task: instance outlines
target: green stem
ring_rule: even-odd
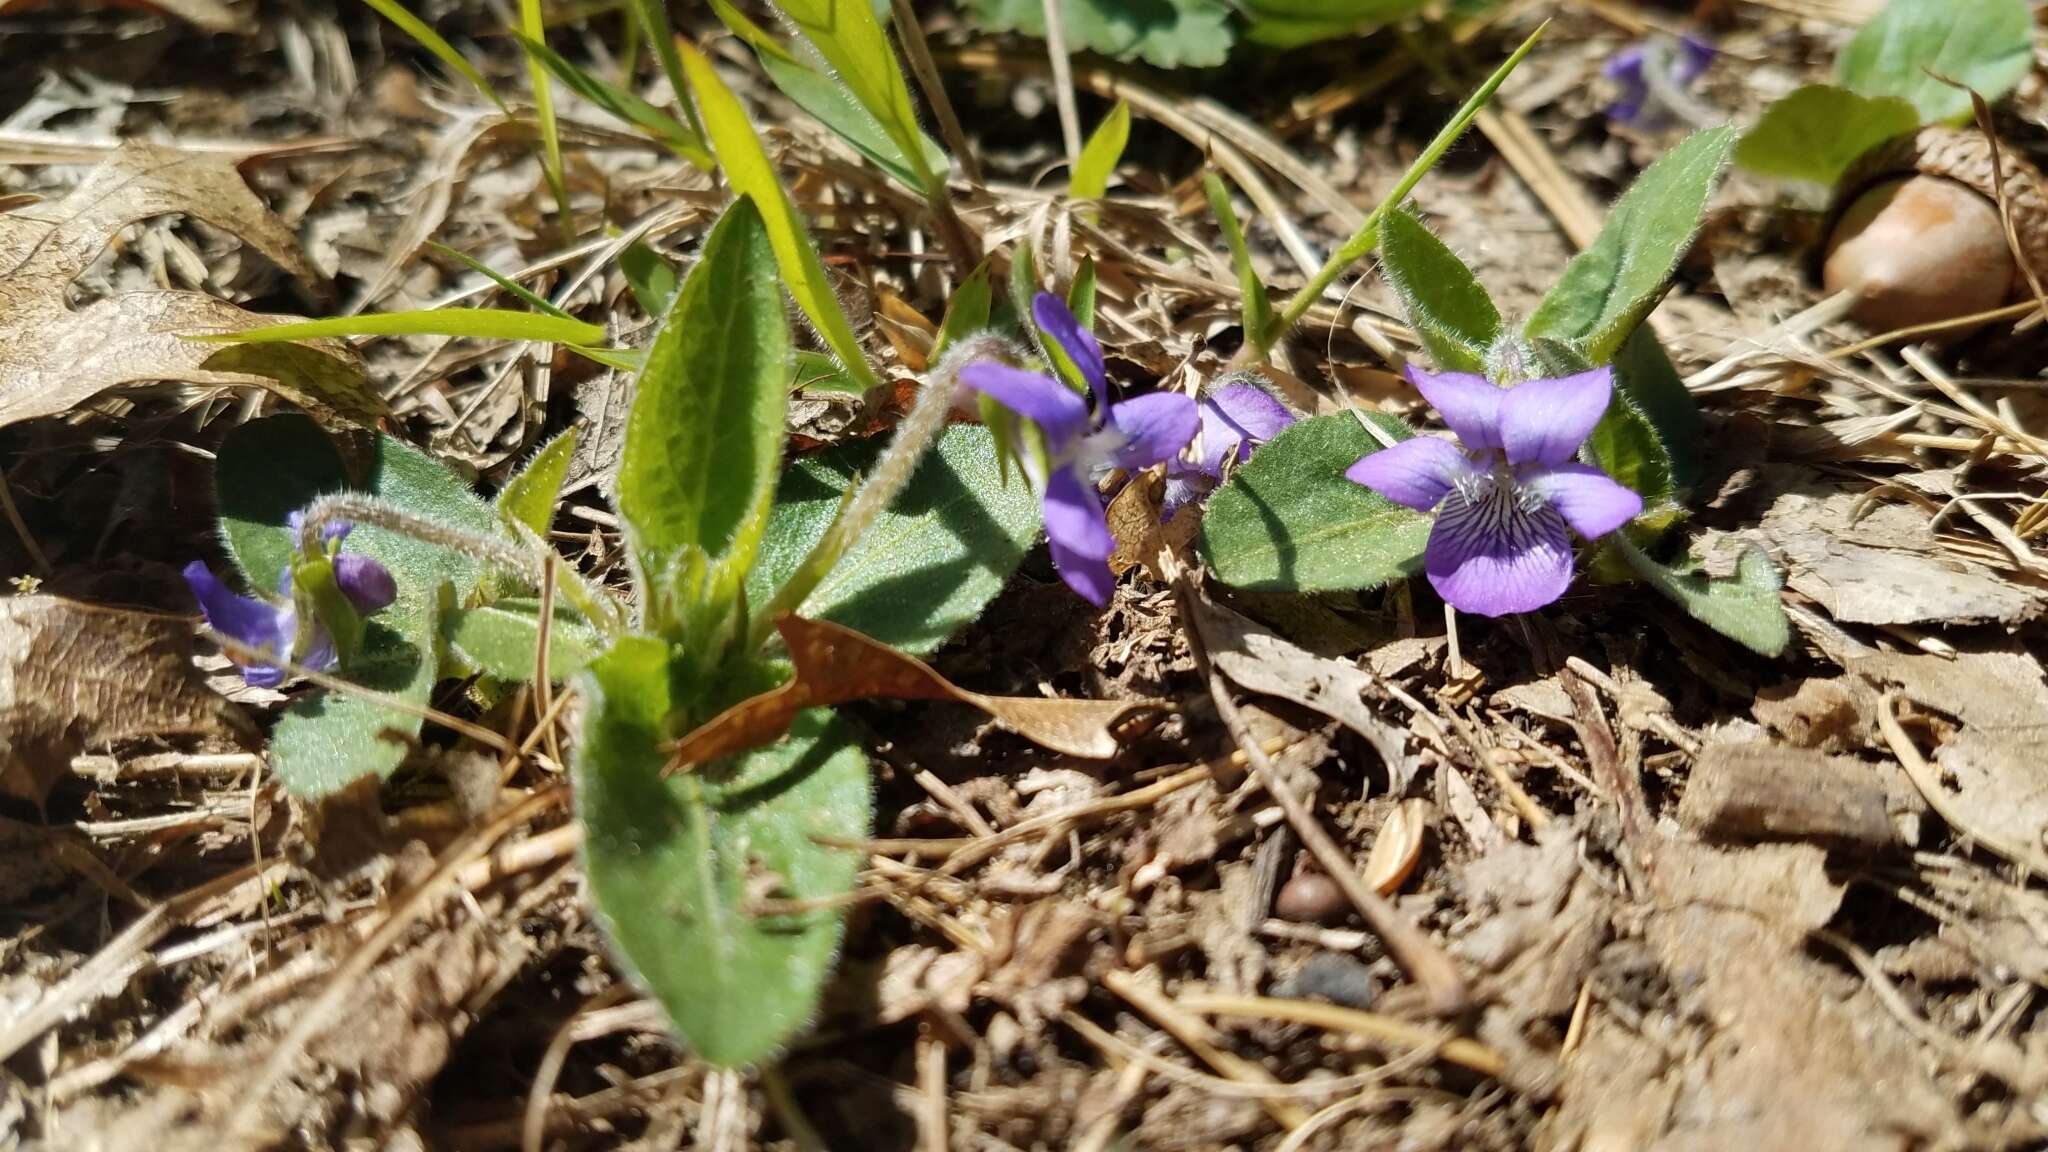
[[[1239,353],[1235,368],[1264,361],[1272,348],[1290,330],[1347,268],[1367,255],[1377,246],[1379,225],[1387,213],[1395,209],[1452,146],[1456,144],[1497,90],[1528,54],[1547,27],[1548,21],[1538,27],[1494,73],[1470,96],[1350,238],[1288,302],[1270,326],[1255,339],[1248,339]]]

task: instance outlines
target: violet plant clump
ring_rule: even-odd
[[[1459,373],[1428,374],[1410,367],[1408,377],[1456,435],[1459,444],[1428,436],[1413,437],[1362,457],[1345,475],[1406,508],[1436,512],[1424,557],[1424,570],[1437,593],[1459,610],[1491,617],[1531,611],[1556,601],[1573,581],[1573,555],[1566,527],[1591,541],[1623,527],[1643,511],[1643,499],[1596,467],[1573,460],[1613,400],[1613,372],[1605,367],[1569,376],[1526,381],[1499,389],[1481,376]]]
[[[295,592],[297,561],[281,572],[276,602],[236,593],[220,580],[204,561],[193,560],[182,571],[209,627],[270,658],[266,660],[234,653],[244,681],[256,687],[278,687],[286,678],[285,662],[320,671],[332,670],[339,662],[339,653],[327,622],[308,606],[303,609]],[[326,550],[323,559],[332,565],[334,584],[356,613],[371,614],[391,604],[398,596],[395,580],[383,564],[367,556],[341,551],[341,544],[353,526],[345,522],[329,522],[320,529],[320,545]],[[293,513],[289,524],[293,539],[298,537],[302,514]]]
[[[1059,298],[1042,292],[1034,300],[1031,313],[1040,331],[1069,359],[1090,390],[1085,399],[1049,373],[1031,371],[989,359],[964,366],[959,373],[960,383],[1031,422],[1043,437],[1044,454],[1024,453],[1026,472],[1042,494],[1044,524],[1056,569],[1070,588],[1099,607],[1108,603],[1114,581],[1107,563],[1115,544],[1094,479],[1106,469],[1136,470],[1174,460],[1203,423],[1194,401],[1177,393],[1155,393],[1109,404],[1104,360],[1100,345]]]

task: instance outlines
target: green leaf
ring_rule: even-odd
[[[1613,363],[1618,396],[1625,398],[1645,418],[1660,440],[1668,463],[1670,482],[1677,489],[1689,489],[1699,476],[1699,446],[1705,433],[1696,404],[1654,333],[1646,327],[1639,327],[1626,341]]]
[[[343,461],[331,438],[310,418],[297,414],[285,414],[243,423],[228,434],[217,453],[215,473],[222,534],[228,551],[253,590],[269,595],[277,590],[296,547],[286,526],[289,515],[306,507],[316,497],[351,486]]]
[[[558,126],[553,107],[552,91],[546,66],[536,57],[528,55],[528,71],[534,113],[543,146],[542,160],[545,174],[555,201],[565,241],[573,237],[574,227],[570,221],[571,207],[565,179]],[[536,44],[544,40],[545,30],[540,0],[518,0],[521,37]]]
[[[1203,177],[1205,192],[1214,215],[1230,251],[1241,294],[1241,314],[1245,340],[1255,344],[1262,343],[1272,323],[1272,312],[1266,289],[1253,264],[1247,242],[1232,205],[1229,190],[1215,172],[1205,170]]]
[[[1856,158],[1878,143],[1914,130],[1921,123],[1921,114],[1911,103],[1896,97],[1866,97],[1840,87],[1816,84],[1800,87],[1768,107],[1755,127],[1743,136],[1734,153],[1735,162],[1743,168],[1767,176],[1832,186]]]
[[[509,116],[510,109],[481,72],[437,32],[394,0],[364,0],[367,4],[399,28],[469,82],[502,112]]]
[[[1485,374],[1487,353],[1501,334],[1501,318],[1490,297],[1467,265],[1414,215],[1398,208],[1384,217],[1378,250],[1385,275],[1400,297],[1411,324],[1440,371]]]
[[[617,484],[617,503],[644,579],[657,582],[688,554],[701,557],[709,572],[726,571],[734,583],[751,563],[772,498],[780,462],[790,357],[788,326],[769,235],[751,198],[736,201],[713,229],[651,345],[630,412]],[[662,628],[682,613],[729,611],[721,578],[705,586],[711,599],[703,605],[665,604],[657,590],[643,586],[651,619]],[[707,118],[718,115],[715,103],[705,102]]]
[[[930,363],[937,365],[948,348],[967,335],[987,328],[990,322],[992,295],[989,258],[985,258],[955,290],[949,303],[929,357]]]
[[[821,708],[800,714],[784,742],[664,780],[665,748],[688,711],[672,695],[670,654],[661,642],[634,635],[608,651],[577,680],[587,711],[572,767],[584,837],[583,859],[590,895],[615,957],[663,1004],[681,1037],[698,1056],[715,1065],[733,1067],[766,1061],[811,1017],[838,948],[844,912],[830,902],[853,889],[860,853],[820,841],[856,841],[868,835],[871,789],[866,760],[841,723]],[[805,906],[801,911],[769,913],[762,901]]]
[[[359,694],[321,690],[298,698],[280,718],[272,734],[270,753],[273,770],[293,795],[308,799],[328,795],[365,776],[388,777],[404,760],[423,727],[423,716],[417,711],[397,708]],[[350,682],[423,710],[430,702],[439,664],[434,623],[435,592],[421,588],[418,597],[423,606],[417,635],[399,632],[380,614],[367,620],[361,650],[346,675]]]
[[[1432,520],[1345,478],[1344,471],[1382,445],[1362,424],[1360,413],[1344,412],[1298,421],[1261,448],[1210,499],[1199,539],[1203,560],[1222,582],[1246,589],[1295,592],[1367,589],[1413,574],[1418,569]],[[1396,442],[1415,433],[1392,415],[1362,413]]]
[[[531,61],[572,91],[623,122],[640,129],[684,160],[701,169],[710,170],[713,160],[702,139],[690,129],[631,91],[614,85],[575,65],[549,47],[536,35],[514,32]]]
[[[775,0],[775,5],[820,54],[833,75],[881,127],[915,174],[915,188],[928,188],[945,179],[946,166],[932,166],[926,148],[929,142],[920,129],[908,86],[885,31],[868,0]]]
[[[1243,10],[1249,22],[1246,38],[1256,43],[1283,48],[1360,33],[1372,26],[1395,22],[1424,8],[1429,0],[1243,0]]]
[[[1121,158],[1129,138],[1131,117],[1127,101],[1119,100],[1087,141],[1075,163],[1070,176],[1069,197],[1076,200],[1098,199],[1105,195],[1108,181]]]
[[[519,598],[496,600],[486,605],[470,608],[450,608],[443,613],[440,629],[451,654],[479,671],[501,680],[520,682],[530,680],[535,668],[539,637],[540,610],[538,600]],[[552,680],[563,680],[591,662],[601,642],[597,633],[566,607],[557,607],[549,636],[549,674]]]
[[[1040,501],[1019,478],[1003,484],[992,435],[986,428],[962,424],[944,429],[897,498],[804,601],[799,615],[838,622],[913,654],[929,653],[976,616],[999,591],[1038,535]],[[766,605],[825,533],[848,486],[869,470],[880,449],[857,443],[796,461],[784,476],[755,569],[748,577],[748,602]]]
[[[544,538],[552,523],[561,488],[574,453],[577,437],[576,429],[572,427],[539,448],[520,471],[508,480],[494,502],[500,517],[525,526]]]
[[[537,311],[557,318],[574,320],[570,313],[512,279],[503,275],[470,255],[434,241],[428,241],[428,246],[438,252],[459,262],[483,275],[505,291]]]
[[[1608,363],[1661,298],[1672,275],[1699,228],[1709,196],[1737,137],[1733,126],[1694,133],[1643,172],[1614,205],[1598,239],[1572,260],[1530,319],[1524,331],[1530,339],[1547,338],[1570,343],[1593,365]]]
[[[641,33],[654,49],[673,92],[682,109],[690,131],[700,139],[708,139],[708,133],[692,103],[677,37],[673,35],[668,17],[666,0],[624,0]]]
[[[1092,51],[1125,60],[1139,58],[1159,68],[1212,67],[1224,63],[1233,40],[1229,6],[1220,0],[1061,0],[1060,8],[1066,45],[1070,52]],[[968,0],[979,27],[991,31],[1019,31],[1042,39],[1045,33],[1043,0]]]
[[[1968,93],[1945,84],[1936,76],[1954,80],[1993,102],[2009,91],[2027,74],[2033,60],[2032,17],[2027,0],[1893,0],[1858,31],[1836,60],[1836,76],[1843,86],[1868,97],[1898,97],[1913,104],[1927,123],[1967,117],[1973,110]]]
[[[260,344],[289,342],[328,337],[408,335],[426,335],[548,342],[572,345],[598,345],[605,337],[603,326],[555,316],[517,310],[442,308],[429,310],[377,313],[278,324],[233,332],[184,336],[190,340],[232,344]]]
[[[1644,329],[1631,338],[1622,359],[1614,364],[1616,388],[1608,409],[1586,443],[1584,455],[1618,482],[1643,496],[1646,506],[1653,509],[1671,498],[1678,484],[1672,446],[1635,398],[1631,379],[1653,392],[1662,387],[1676,387],[1687,404],[1691,402],[1651,333]],[[1593,366],[1570,345],[1548,339],[1537,339],[1532,344],[1541,372],[1551,377],[1585,372]],[[1689,460],[1694,454],[1695,443],[1689,440],[1680,444]],[[1669,383],[1660,382],[1657,365],[1661,361]]]
[[[1084,330],[1094,328],[1098,282],[1097,267],[1092,256],[1083,256],[1068,291],[1066,304]]]
[[[1789,644],[1790,629],[1780,596],[1782,581],[1765,552],[1752,546],[1741,555],[1734,578],[1711,580],[1690,564],[1683,572],[1656,563],[1618,533],[1606,539],[1606,547],[1619,551],[1645,581],[1685,609],[1691,616],[1724,635],[1765,656],[1779,656]]]
[[[708,59],[690,45],[682,43],[683,65],[705,121],[706,131],[727,180],[736,195],[751,198],[761,214],[784,286],[843,366],[859,382],[864,393],[882,386],[847,318],[809,234],[782,187],[739,101],[720,79]]]
[[[643,241],[634,241],[620,253],[619,267],[642,310],[651,317],[665,315],[673,301],[679,282],[675,266]]]

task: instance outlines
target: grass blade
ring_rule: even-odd
[[[363,0],[372,8],[469,82],[503,113],[510,114],[509,107],[479,70],[437,32],[394,0]]]
[[[1099,199],[1106,193],[1107,183],[1123,153],[1129,138],[1131,113],[1127,102],[1120,100],[1084,145],[1071,173],[1069,195],[1074,200]]]
[[[518,39],[531,61],[536,61],[566,87],[622,121],[640,129],[664,145],[681,158],[702,170],[709,171],[714,164],[702,138],[650,103],[628,90],[616,86],[575,65],[542,42],[521,34]]]
[[[1228,188],[1214,172],[1204,172],[1204,187],[1210,204],[1231,253],[1233,266],[1240,286],[1242,322],[1246,344],[1259,344],[1272,324],[1271,306],[1266,289],[1253,264],[1244,232],[1236,216]]]
[[[605,338],[602,326],[572,319],[515,310],[446,308],[421,311],[378,313],[280,324],[235,332],[186,336],[197,341],[234,344],[280,343],[327,337],[408,335],[428,335],[546,342],[570,345],[595,345]]]
[[[499,273],[487,265],[463,252],[434,241],[428,241],[429,246],[444,255],[454,259],[489,279],[502,289],[540,312],[562,319],[574,319],[568,312],[517,282]]]
[[[565,240],[573,236],[574,228],[564,172],[558,125],[554,114],[549,76],[545,67],[529,54],[528,67],[535,109],[543,144],[543,160],[547,179],[556,202],[560,226]],[[522,37],[538,42],[544,41],[545,29],[539,0],[519,0]]]

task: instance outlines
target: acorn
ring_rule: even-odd
[[[2031,290],[2006,238],[1998,206],[1990,143],[1979,132],[1929,126],[1873,147],[1851,165],[1837,186],[1836,208],[1821,273],[1827,295],[1848,291],[1856,295],[1850,314],[1872,330],[1883,331],[1942,322],[1996,308]],[[2007,200],[2019,245],[2037,272],[2048,273],[2048,179],[2007,147],[1999,155]]]

